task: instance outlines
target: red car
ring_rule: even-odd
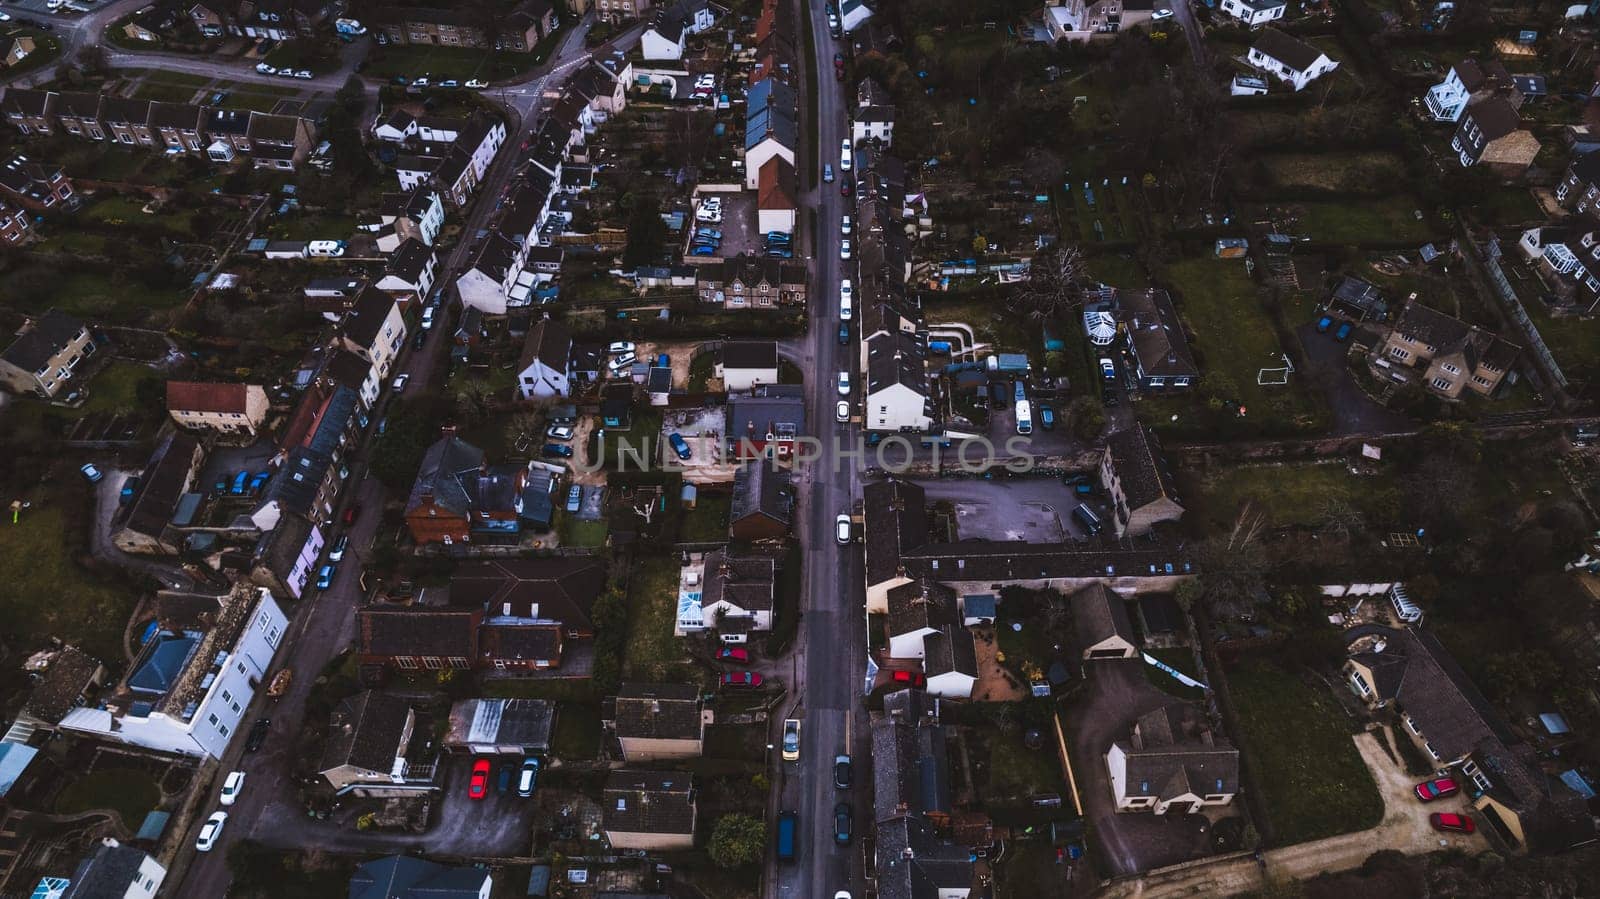
[[[853,188],[852,183],[849,177],[841,178],[840,189],[841,195],[845,197],[850,197],[853,193]]]
[[[354,504],[349,507],[344,515],[343,520],[344,524],[348,526],[352,524],[360,513],[361,507],[359,504]]]
[[[742,688],[746,687],[753,688],[760,687],[763,682],[762,674],[746,671],[740,672],[728,672],[721,675],[720,680],[720,685],[725,688]]]
[[[723,662],[743,665],[749,663],[750,657],[748,650],[741,647],[724,647],[718,651],[716,658]]]
[[[907,670],[893,670],[891,677],[892,683],[899,684],[904,684],[918,688],[924,688],[926,685],[926,678],[924,673]]]
[[[1459,792],[1459,785],[1451,778],[1445,777],[1436,779],[1416,785],[1415,794],[1423,803],[1454,795]]]
[[[490,760],[481,758],[474,761],[469,787],[469,797],[474,800],[483,800],[487,794],[491,765]]]
[[[1475,832],[1475,824],[1471,818],[1457,813],[1433,813],[1429,819],[1432,826],[1437,830],[1471,834]]]

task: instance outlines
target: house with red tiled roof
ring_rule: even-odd
[[[778,232],[792,234],[795,228],[797,213],[797,180],[794,166],[779,156],[767,160],[760,168],[758,174],[758,230],[763,233]]]
[[[229,442],[249,443],[254,441],[265,421],[270,405],[263,386],[237,383],[169,381],[167,385],[167,399],[169,414],[177,425],[188,430],[215,434]]]

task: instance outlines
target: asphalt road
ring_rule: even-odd
[[[829,452],[805,472],[799,534],[804,551],[803,612],[794,665],[796,716],[803,720],[800,761],[782,764],[777,789],[781,808],[799,811],[801,844],[798,862],[774,867],[767,895],[791,899],[832,896],[840,888],[861,896],[860,833],[872,816],[866,783],[871,776],[867,718],[858,701],[866,665],[863,571],[859,544],[840,547],[834,536],[835,515],[849,511],[859,484],[858,462],[838,463]],[[839,280],[845,274],[839,256],[839,221],[847,208],[836,183],[826,185],[819,180],[802,200],[818,222],[812,251],[810,332],[802,365],[810,388],[812,431],[828,445],[830,435],[858,439],[856,427],[834,423],[837,372],[852,368],[857,346],[837,344]],[[825,162],[838,169],[838,147],[848,133],[843,85],[830,75],[836,44],[829,36],[824,4],[807,4],[815,36],[819,95],[818,147],[822,158],[805,161],[817,173]],[[833,787],[832,761],[842,751],[855,759],[855,843],[843,848],[833,840],[833,809],[842,797]]]

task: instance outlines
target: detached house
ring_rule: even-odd
[[[1141,388],[1151,390],[1188,387],[1198,379],[1200,374],[1181,324],[1168,294],[1159,289],[1117,291],[1116,298],[1118,318],[1123,327],[1126,343],[1135,363],[1135,372]]]
[[[1145,535],[1158,523],[1179,520],[1184,510],[1177,497],[1175,483],[1167,467],[1154,433],[1144,426],[1136,426],[1113,434],[1109,439],[1100,466],[1101,486],[1107,490],[1115,511],[1113,524],[1116,537]]]
[[[1458,160],[1463,167],[1484,164],[1498,175],[1508,178],[1518,177],[1526,171],[1539,152],[1540,142],[1530,131],[1522,126],[1519,112],[1508,99],[1493,97],[1467,108],[1451,141],[1451,148],[1458,153]]]
[[[431,778],[408,785],[406,751],[414,732],[416,717],[409,701],[391,694],[368,690],[341,700],[332,714],[318,771],[338,795],[374,796],[403,795],[417,792],[418,787],[432,789]]]
[[[617,737],[625,762],[633,763],[670,759],[699,758],[703,753],[705,729],[713,721],[714,713],[704,705],[699,688],[689,684],[662,684],[624,683],[609,704],[611,713],[605,718],[605,728]]]
[[[496,543],[515,538],[519,530],[517,510],[521,470],[518,466],[488,466],[481,450],[456,436],[451,428],[426,451],[407,502],[405,514],[408,530],[419,545],[442,543],[448,545],[479,541]]]
[[[686,630],[714,628],[724,644],[742,644],[748,642],[750,633],[770,631],[773,625],[775,608],[775,563],[772,558],[761,556],[737,557],[724,550],[706,553],[700,594],[699,627],[691,627],[688,621],[680,621],[679,626]]]
[[[724,341],[715,370],[716,375],[723,380],[726,392],[747,392],[758,385],[777,383],[779,376],[779,361],[776,341]]]
[[[53,309],[37,319],[26,322],[13,341],[0,354],[0,384],[18,395],[30,395],[49,400],[78,383],[73,380],[78,365],[96,351],[94,340],[85,324],[69,314]]]
[[[1600,219],[1600,152],[1591,152],[1574,158],[1555,191],[1556,200],[1565,208],[1594,219]]]
[[[1278,29],[1268,28],[1263,31],[1249,51],[1247,59],[1250,65],[1288,84],[1296,91],[1302,90],[1312,81],[1336,69],[1340,63],[1332,60],[1315,47]]]
[[[1474,57],[1468,57],[1452,66],[1444,81],[1430,89],[1423,99],[1429,115],[1436,121],[1457,123],[1468,107],[1501,92],[1511,91],[1513,84],[1511,76],[1501,61],[1491,59],[1483,63]]]
[[[680,60],[683,56],[686,37],[705,31],[714,25],[721,10],[706,0],[680,0],[669,5],[658,6],[640,40],[640,47],[645,60]]]
[[[60,880],[64,892],[41,893],[52,878],[44,878],[33,892],[35,899],[136,899],[158,895],[168,870],[147,852],[123,844],[113,837],[103,837],[87,857],[79,862],[70,879]]]
[[[1058,43],[1062,41],[1086,42],[1092,39],[1109,39],[1120,31],[1149,24],[1153,18],[1153,8],[1150,0],[1047,0],[1044,10],[1044,24],[1052,40]]]
[[[1283,18],[1287,5],[1287,0],[1222,0],[1220,8],[1222,12],[1238,20],[1242,23],[1252,28],[1258,27]]]
[[[270,405],[263,386],[248,384],[168,381],[166,391],[169,414],[177,425],[190,430],[212,433],[225,439],[247,444],[253,442],[264,424]]]
[[[595,626],[591,616],[594,603],[605,589],[606,571],[587,557],[547,557],[475,562],[458,568],[451,582],[450,597],[453,605],[482,609],[490,623],[520,623],[556,627],[565,639],[584,640],[594,637]]]
[[[570,395],[569,364],[572,352],[572,340],[566,328],[556,321],[547,318],[539,321],[528,333],[516,369],[518,376],[518,395],[524,399],[563,397]]]
[[[1466,388],[1486,397],[1491,396],[1520,354],[1520,347],[1495,335],[1413,301],[1400,313],[1392,329],[1377,352],[1377,357],[1420,377],[1426,388],[1449,399],[1457,399]]]
[[[1214,734],[1199,712],[1187,703],[1175,702],[1139,717],[1127,739],[1114,742],[1105,757],[1118,812],[1149,811],[1160,816],[1172,811],[1182,814],[1198,813],[1203,807],[1229,804],[1239,788],[1239,753],[1224,737]]]
[[[693,849],[697,811],[697,798],[690,773],[680,772],[638,771],[624,769],[611,772],[606,782],[602,799],[603,827],[606,838],[612,850],[672,851]]]

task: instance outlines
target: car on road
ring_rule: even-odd
[[[853,194],[853,184],[851,180],[847,178],[840,181],[840,192],[843,197],[851,197]]]
[[[489,87],[489,82],[481,79],[470,79],[465,82],[465,87],[472,89],[483,89]]]
[[[412,344],[413,350],[418,351],[422,350],[426,343],[428,332],[424,330],[420,330],[414,336]]]
[[[726,672],[719,676],[719,685],[724,688],[759,688],[763,682],[763,677],[759,672],[741,671],[739,672]]]
[[[609,344],[607,350],[608,354],[615,355],[635,352],[636,348],[635,343],[630,341],[617,341]]]
[[[840,317],[842,321],[850,321],[853,316],[853,285],[851,280],[847,278],[841,280],[840,291]]]
[[[331,549],[328,555],[329,561],[336,563],[341,561],[347,549],[349,539],[348,535],[341,535]]]
[[[1115,364],[1112,359],[1105,357],[1101,357],[1098,361],[1099,367],[1105,380],[1114,380],[1116,376],[1116,369]]]
[[[561,444],[546,444],[541,451],[546,458],[557,458],[568,459],[573,457],[574,454],[573,447]]]
[[[412,86],[419,87],[425,87],[429,86],[429,79],[427,75],[425,75],[415,79],[411,82]]]
[[[4,22],[11,21],[12,17],[10,15],[0,11],[0,22]]]
[[[837,789],[844,790],[850,790],[852,782],[852,768],[850,755],[840,754],[835,756],[834,765],[834,782]]]
[[[849,891],[845,890],[839,890],[834,895],[833,899],[851,899],[851,895]]]
[[[841,141],[840,160],[840,170],[843,172],[848,172],[852,170],[853,164],[852,156],[853,152],[850,141],[847,137]]]
[[[295,70],[288,68],[284,68],[277,71],[277,76],[281,78],[288,78],[292,79],[297,77]]]
[[[852,827],[853,811],[851,805],[845,801],[836,805],[834,815],[834,838],[836,843],[840,845],[848,845],[852,838]]]
[[[798,761],[800,757],[800,733],[801,723],[799,719],[786,719],[783,726],[782,744],[781,753],[784,761]]]
[[[851,414],[851,408],[849,402],[841,400],[836,405],[836,421],[842,423],[846,423],[850,420]]]
[[[842,396],[849,396],[851,391],[850,376],[848,371],[839,371],[837,378],[837,391]]]
[[[539,759],[530,757],[524,759],[520,768],[517,784],[517,792],[520,797],[531,797],[537,785],[537,779],[541,766]]]
[[[901,669],[892,671],[891,682],[897,685],[906,685],[918,688],[925,688],[926,684],[925,673]]]
[[[487,758],[479,758],[474,761],[469,782],[468,795],[472,800],[481,800],[487,797],[491,764]]]
[[[1436,830],[1471,834],[1475,832],[1475,824],[1470,817],[1456,813],[1434,813],[1429,816],[1430,823]]]
[[[295,77],[302,80],[310,80],[314,78],[314,75],[312,71],[305,69],[295,71],[294,75]]]
[[[119,494],[119,504],[124,505],[130,502],[137,491],[141,481],[140,476],[133,476],[125,480]]]
[[[319,590],[327,590],[331,588],[331,584],[336,571],[336,566],[331,564],[326,564],[319,569],[316,580],[316,588]]]
[[[346,526],[352,525],[358,516],[361,510],[361,505],[358,503],[354,503],[347,508],[343,517],[343,521]]]
[[[848,322],[841,322],[838,333],[838,343],[842,346],[848,345],[851,339],[850,328]]]
[[[845,63],[842,53],[836,52],[833,57],[833,63],[836,68],[842,68]]]
[[[1343,342],[1349,337],[1353,330],[1353,324],[1349,322],[1344,322],[1339,326],[1334,335],[1334,339],[1339,342]]]
[[[217,811],[211,815],[201,827],[196,843],[196,849],[200,852],[209,852],[216,846],[228,817],[227,812]]]
[[[750,663],[750,656],[748,650],[743,647],[724,647],[716,653],[716,659],[721,662],[743,665]]]
[[[852,230],[852,223],[850,215],[846,214],[841,216],[841,235],[849,235]]]
[[[1442,777],[1418,784],[1414,787],[1414,791],[1419,800],[1427,802],[1457,794],[1459,790],[1459,784],[1451,777]]]
[[[1157,9],[1152,14],[1152,21],[1162,21],[1168,19],[1173,18],[1174,14],[1173,9]]]
[[[834,170],[831,164],[825,164],[823,171],[823,181],[826,183],[832,183],[835,179]]]
[[[264,744],[270,728],[270,719],[264,718],[259,718],[253,724],[248,734],[245,746],[246,752],[253,753],[258,751]]]
[[[1328,331],[1332,324],[1333,319],[1329,316],[1322,316],[1317,322],[1315,327],[1318,333],[1324,333]]]
[[[849,260],[852,255],[852,248],[851,241],[847,238],[841,240],[840,247],[840,256],[841,260]]]
[[[691,458],[691,452],[690,448],[683,437],[678,432],[674,432],[669,435],[668,440],[674,451],[680,460],[687,460]]]
[[[569,441],[573,438],[575,432],[573,427],[569,425],[558,425],[552,424],[546,429],[546,438],[564,442]]]
[[[96,483],[102,480],[104,476],[102,472],[94,465],[92,463],[81,466],[79,470],[89,483]]]
[[[410,378],[410,373],[402,373],[395,378],[392,382],[391,387],[394,392],[398,394],[403,392]]]
[[[256,71],[263,74],[269,74],[267,75],[277,74],[278,70],[277,68],[265,62],[260,62],[255,67]]]
[[[841,513],[836,516],[836,542],[841,545],[847,545],[852,542],[853,536],[853,530],[852,521],[850,515],[846,513]]]
[[[442,88],[452,89],[460,86],[459,81],[455,79],[446,79],[439,82],[438,86]]]
[[[221,789],[219,800],[221,805],[228,806],[233,805],[242,790],[246,777],[245,772],[236,770],[228,774]]]
[[[421,329],[425,331],[432,328],[434,326],[437,307],[431,305],[424,308],[421,318],[420,325]]]

